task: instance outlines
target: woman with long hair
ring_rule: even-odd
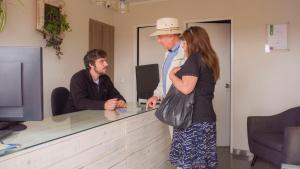
[[[174,68],[169,75],[174,87],[184,94],[188,94],[194,91],[194,107],[193,112],[192,125],[186,129],[174,128],[174,130],[170,154],[170,162],[174,165],[183,169],[217,169],[216,136],[216,116],[214,111],[212,102],[214,95],[215,85],[220,73],[219,62],[216,53],[212,47],[207,32],[201,27],[194,26],[189,28],[183,32],[182,38],[183,42],[183,47],[187,57],[186,63],[180,67]]]

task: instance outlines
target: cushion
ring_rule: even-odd
[[[253,135],[253,139],[254,141],[263,145],[267,147],[271,148],[280,152],[282,151],[283,143],[284,139],[284,135],[281,133],[257,133]]]

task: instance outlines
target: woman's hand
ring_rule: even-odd
[[[172,82],[173,83],[175,82],[173,81],[177,78],[176,73],[182,68],[180,67],[174,67],[170,72],[169,77]]]
[[[171,76],[171,75],[175,75],[181,68],[182,67],[174,67],[170,72],[170,78]]]

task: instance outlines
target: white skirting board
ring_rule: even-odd
[[[282,165],[281,169],[300,169],[300,166],[296,165],[282,164]]]

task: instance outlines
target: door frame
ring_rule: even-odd
[[[135,70],[135,66],[139,66],[140,65],[139,60],[139,33],[140,29],[150,27],[154,27],[157,25],[154,23],[151,23],[147,24],[140,24],[134,25],[133,30],[134,34],[133,32],[133,55],[134,53],[133,59],[134,67],[132,68],[134,74],[133,79],[135,83],[136,81]],[[132,91],[134,91],[134,93],[133,100],[134,98],[137,102],[138,101],[137,96],[136,87],[136,83],[133,84],[135,85],[132,85]]]
[[[234,92],[233,88],[234,84],[234,75],[233,77],[234,68],[233,64],[234,58],[234,45],[233,41],[234,37],[233,24],[233,18],[229,17],[226,17],[222,18],[213,18],[199,19],[185,20],[184,22],[185,30],[187,27],[189,22],[190,23],[216,23],[220,21],[230,21],[230,34],[231,32],[230,39],[230,62],[230,151],[232,154],[233,150],[233,127],[233,120],[234,96]]]
[[[137,67],[138,66],[140,65],[139,60],[140,60],[139,55],[139,51],[140,53],[139,48],[139,37],[140,29],[144,28],[155,27],[155,25],[146,25],[144,26],[137,26],[136,29],[136,41],[137,39],[136,44],[136,63],[135,61]]]

